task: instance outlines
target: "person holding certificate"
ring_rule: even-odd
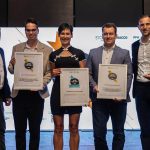
[[[15,76],[14,71],[15,65],[17,61],[15,58],[15,53],[18,52],[28,52],[28,54],[35,52],[40,53],[38,52],[43,53],[43,79],[42,77],[43,83],[43,89],[37,90],[31,88],[31,90],[27,89],[28,90],[22,89],[16,90],[13,86],[12,92],[13,101],[12,99],[13,108],[13,113],[14,121],[16,136],[16,149],[19,150],[25,150],[26,148],[26,136],[27,122],[28,120],[30,136],[29,146],[29,150],[38,150],[39,148],[40,134],[40,126],[42,119],[43,115],[44,103],[44,98],[48,97],[49,95],[47,87],[47,85],[50,81],[51,78],[49,60],[49,56],[52,50],[50,47],[42,43],[38,40],[38,36],[39,32],[38,25],[37,21],[33,18],[28,18],[25,23],[25,33],[28,41],[15,45],[13,48],[11,59],[8,68],[9,72]],[[34,70],[32,70],[34,66],[34,61],[33,63],[25,59],[26,60],[21,60],[19,61],[24,61],[24,63],[29,62],[29,63],[22,66],[27,68],[19,68],[26,70],[27,73]],[[32,69],[31,67],[32,64]]]
[[[141,130],[141,136],[140,134],[141,139],[142,147],[143,150],[149,150],[150,148],[150,16],[148,15],[143,15],[145,16],[141,16],[138,21],[138,27],[142,35],[141,39],[137,41],[135,41],[132,45],[132,55],[133,71],[134,75],[133,90],[133,97],[135,98],[137,114]]]
[[[115,41],[117,37],[117,28],[115,24],[113,23],[107,23],[102,26],[102,38],[104,42],[104,44],[103,45],[97,48],[90,50],[90,52],[87,61],[87,67],[89,68],[90,76],[90,84],[92,104],[93,125],[95,149],[98,150],[108,150],[108,147],[106,139],[107,129],[107,123],[110,116],[112,121],[113,135],[112,149],[115,150],[123,150],[124,144],[125,142],[124,125],[126,117],[127,106],[127,102],[130,101],[129,92],[131,84],[132,78],[132,66],[129,51],[121,48],[116,45]],[[125,99],[120,99],[117,97],[113,97],[109,99],[97,98],[97,92],[101,92],[98,88],[98,74],[103,72],[99,72],[99,64],[126,64],[127,66],[127,94],[126,92],[127,98]]]
[[[61,68],[81,68],[85,67],[85,57],[84,52],[71,46],[70,42],[72,37],[73,37],[73,27],[67,23],[64,23],[59,26],[58,31],[58,32],[62,46],[61,48],[51,53],[50,58],[50,62],[52,69],[52,76],[55,77],[54,84],[52,90],[50,101],[51,105],[51,111],[53,115],[54,125],[54,138],[53,136],[54,148],[56,150],[62,150],[63,148],[63,140],[64,120],[64,114],[69,114],[69,121],[70,141],[70,149],[78,150],[79,144],[79,135],[78,126],[79,122],[80,114],[82,111],[82,106],[60,106],[60,80]]]
[[[7,75],[5,61],[4,52],[2,48],[0,48],[0,150],[6,150],[5,141],[5,131],[6,127],[4,115],[4,112],[3,101],[7,107],[8,106],[11,104],[11,95],[10,88],[8,84]]]

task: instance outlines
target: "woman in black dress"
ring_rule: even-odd
[[[70,150],[78,150],[79,144],[79,137],[78,126],[79,122],[80,114],[82,111],[82,106],[60,106],[60,78],[61,68],[81,68],[85,67],[85,57],[84,52],[71,46],[70,43],[71,39],[73,36],[72,31],[73,33],[73,27],[66,23],[64,23],[59,26],[58,31],[58,32],[62,46],[61,48],[51,53],[50,58],[50,62],[52,70],[52,76],[55,77],[54,84],[52,89],[51,98],[51,111],[53,115],[54,125],[54,138],[53,136],[54,148],[56,150],[62,150],[63,148],[63,140],[64,120],[64,114],[68,114],[69,116],[69,125],[70,137],[70,141],[69,146],[70,144]]]

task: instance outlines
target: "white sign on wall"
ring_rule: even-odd
[[[73,46],[82,50],[86,53],[88,54],[90,50],[90,49],[95,48],[103,44],[102,38],[101,35],[101,28],[74,28],[73,37],[71,42],[72,46]],[[26,41],[25,33],[24,32],[24,28],[1,28],[1,33],[0,46],[4,49],[6,61],[6,66],[8,66],[9,61],[11,57],[12,49],[13,46],[22,42]],[[136,28],[125,27],[127,28],[118,28],[118,37],[116,41],[116,44],[121,47],[127,49],[131,52],[131,44],[135,41],[139,39],[141,35],[140,34],[139,30]],[[127,120],[126,118],[125,128],[128,129],[139,129],[135,107],[134,99],[132,99],[132,102],[128,103]],[[50,98],[45,99],[45,106],[43,120],[41,126],[41,130],[52,130],[54,129],[53,120],[51,115],[50,106]],[[56,34],[57,30],[57,28],[40,28],[39,31],[39,40],[44,43],[50,46],[47,41],[55,41]],[[83,107],[83,111],[81,115],[79,128],[82,129],[92,129],[92,119],[91,108],[87,107]],[[7,130],[14,130],[14,126],[11,106],[9,107],[5,107],[5,116],[6,120]],[[10,86],[12,87],[13,81],[13,75],[11,75],[8,71],[8,78]],[[69,116],[65,115],[65,129],[68,129],[68,117]],[[53,84],[52,80],[48,87],[50,92]],[[112,128],[110,119],[108,123],[108,128]]]

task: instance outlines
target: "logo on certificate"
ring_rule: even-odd
[[[26,59],[24,60],[25,64],[24,62],[24,67],[29,70],[33,71],[33,63],[29,61]]]
[[[69,88],[79,88],[80,86],[79,79],[76,78],[71,75],[70,77],[70,81]]]
[[[112,72],[110,69],[108,72],[108,77],[109,79],[114,81],[117,82],[117,74]]]

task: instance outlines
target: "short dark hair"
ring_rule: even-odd
[[[109,28],[113,27],[115,30],[115,34],[117,34],[117,28],[115,24],[113,23],[107,23],[103,25],[102,28],[102,33],[104,29],[105,28]]]
[[[67,29],[71,30],[70,31],[72,35],[73,30],[73,26],[67,23],[62,23],[58,28],[58,34],[60,35],[63,30]]]
[[[150,15],[146,14],[145,14],[141,16],[140,16],[138,21],[141,19],[149,17],[150,19]]]
[[[29,23],[32,23],[36,25],[38,29],[38,23],[36,19],[34,18],[28,18],[25,22],[25,27],[26,29],[26,25]]]

